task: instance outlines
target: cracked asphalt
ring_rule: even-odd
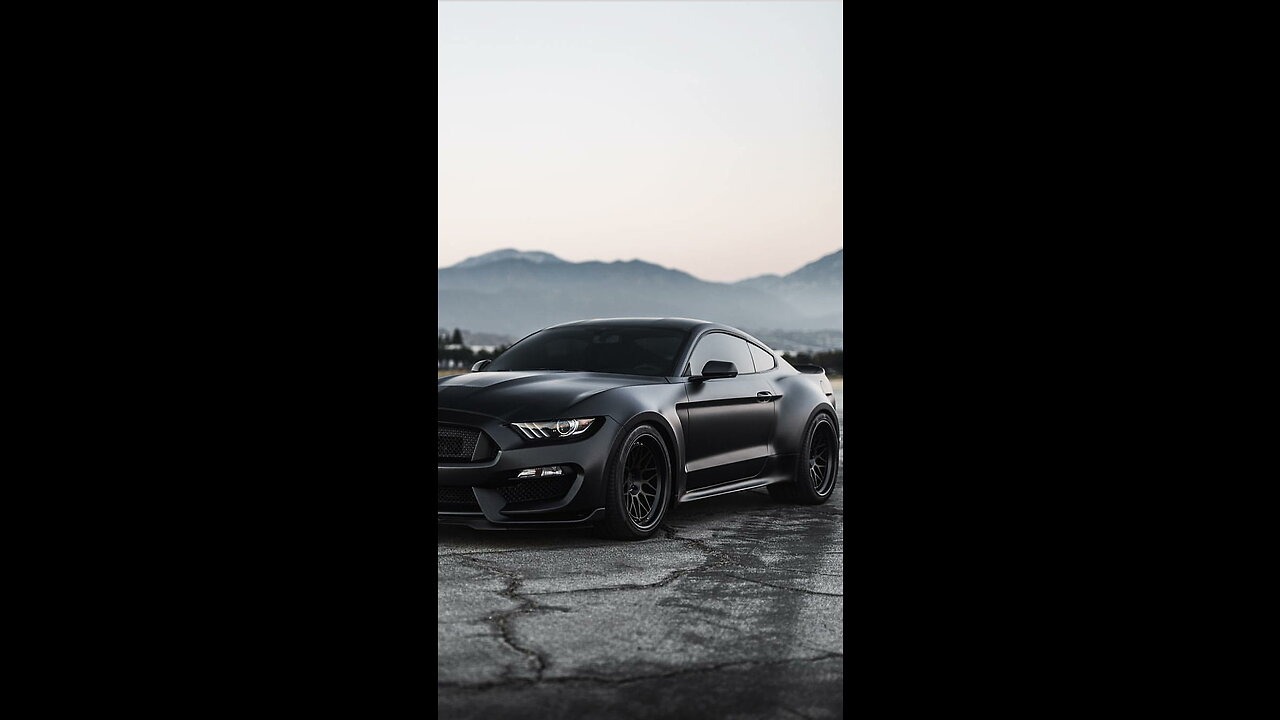
[[[438,713],[448,718],[829,718],[843,715],[843,461],[833,498],[822,506],[778,505],[761,489],[675,506],[658,536],[639,543],[610,542],[582,530],[483,531],[438,525]],[[835,390],[843,427],[843,386]]]

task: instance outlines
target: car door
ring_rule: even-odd
[[[772,390],[766,379],[756,373],[748,343],[740,338],[723,332],[711,332],[700,338],[692,353],[688,366],[688,375],[699,375],[707,362],[712,360],[733,362],[739,372],[739,376],[686,383],[686,460],[687,488],[691,490],[754,477],[762,470],[770,454],[775,422]]]

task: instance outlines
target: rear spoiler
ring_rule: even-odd
[[[829,397],[833,397],[833,388],[831,382],[826,376],[826,372],[824,368],[819,365],[799,363],[801,364],[791,363],[793,367],[802,374],[818,376],[815,379],[818,383],[823,393]]]

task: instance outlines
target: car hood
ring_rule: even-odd
[[[621,387],[650,384],[666,384],[666,378],[579,372],[509,371],[505,372],[482,372],[451,376],[438,380],[438,408],[485,414],[508,422],[559,419],[576,404],[599,393]]]

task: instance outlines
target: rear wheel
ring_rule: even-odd
[[[803,450],[797,461],[796,476],[793,481],[767,486],[773,499],[784,502],[796,502],[804,504],[821,504],[829,500],[834,490],[839,468],[839,442],[834,422],[828,414],[820,413],[811,420],[804,436]]]
[[[654,534],[665,516],[670,497],[671,487],[670,455],[665,442],[657,430],[651,426],[641,425],[628,434],[606,466],[606,512],[604,521],[597,527],[597,531],[608,537],[627,540],[645,539]]]

